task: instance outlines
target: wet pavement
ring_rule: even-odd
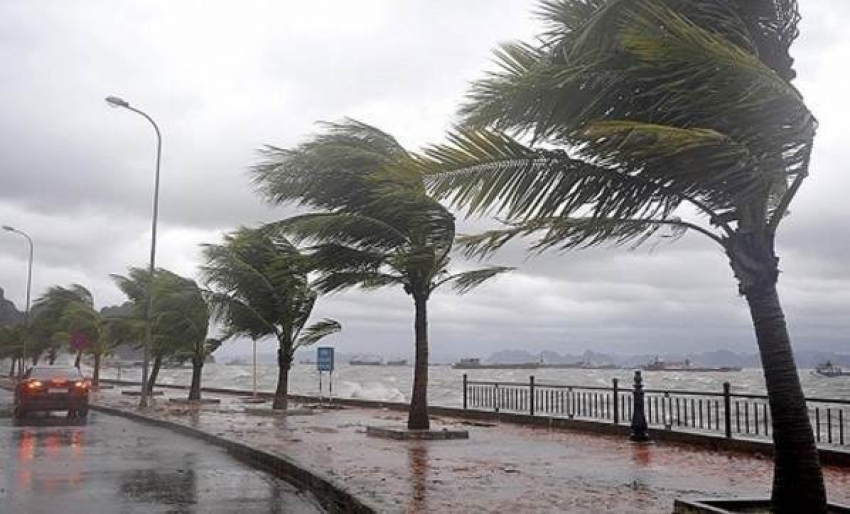
[[[72,421],[58,415],[36,417],[19,424],[13,422],[6,412],[12,397],[8,391],[0,390],[0,510],[4,514],[31,513],[157,513],[161,512],[214,513],[309,513],[324,512],[312,495],[300,492],[290,484],[241,463],[221,449],[165,429],[153,427],[117,417],[91,412],[87,422]]]
[[[448,441],[399,441],[366,437],[365,426],[403,425],[407,414],[392,410],[352,408],[321,411],[311,415],[276,417],[246,413],[244,404],[233,396],[206,394],[222,399],[222,404],[199,407],[176,406],[161,398],[145,414],[189,426],[283,456],[303,467],[321,473],[384,512],[647,512],[670,513],[676,497],[707,497],[724,495],[769,496],[772,469],[771,459],[742,453],[708,451],[703,448],[664,443],[636,445],[619,436],[606,436],[505,424],[489,426],[463,425],[463,419],[437,418],[433,428],[460,426],[470,431],[470,440]],[[825,475],[831,501],[850,504],[850,469],[826,468]],[[136,400],[123,397],[116,391],[101,392],[97,401],[106,405],[133,410]],[[185,397],[185,391],[166,391],[166,396]]]

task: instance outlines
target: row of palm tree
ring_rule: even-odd
[[[817,122],[791,81],[796,77],[789,50],[798,33],[799,14],[795,0],[542,0],[538,11],[547,29],[533,41],[505,44],[495,54],[499,68],[474,84],[461,111],[461,126],[448,135],[448,141],[417,154],[403,149],[392,136],[354,119],[325,126],[325,130],[292,150],[268,145],[252,171],[259,193],[272,204],[294,203],[312,211],[271,225],[298,243],[308,243],[321,291],[401,285],[412,298],[415,312],[416,362],[409,428],[427,428],[427,303],[433,289],[452,279],[463,291],[504,270],[496,267],[454,276],[446,274],[455,230],[453,214],[437,201],[442,199],[468,215],[497,215],[505,225],[500,229],[460,239],[466,256],[486,258],[515,238],[532,236],[531,252],[571,250],[606,244],[638,246],[657,235],[675,239],[688,232],[704,236],[728,258],[740,292],[749,306],[762,361],[772,417],[775,451],[773,506],[775,512],[824,512],[826,499],[820,464],[776,286],[780,272],[774,245],[778,229],[807,174]]]
[[[22,359],[24,337],[34,365],[43,355],[53,365],[63,347],[75,346],[75,366],[79,366],[84,353],[93,358],[93,385],[99,384],[102,359],[122,344],[139,345],[143,337],[149,288],[153,298],[151,315],[152,335],[150,350],[153,361],[146,388],[153,391],[162,365],[169,361],[190,361],[193,367],[188,399],[200,400],[202,368],[209,357],[227,339],[240,336],[256,340],[274,336],[278,345],[279,378],[272,408],[287,408],[289,373],[296,349],[312,344],[342,329],[337,321],[326,319],[307,325],[318,295],[307,275],[312,269],[308,258],[286,239],[267,227],[256,229],[243,228],[225,236],[222,244],[204,244],[205,265],[201,267],[204,289],[193,280],[161,268],[155,271],[152,278],[146,269],[131,267],[126,275],[112,275],[115,284],[128,298],[128,304],[119,308],[95,309],[93,294],[82,285],[52,286],[34,302],[32,322],[26,327],[0,327],[0,358]],[[221,329],[220,338],[209,337],[210,329],[216,322]]]
[[[795,75],[789,49],[799,32],[796,0],[542,0],[538,11],[547,29],[533,41],[505,44],[495,54],[500,68],[474,84],[461,111],[461,125],[448,136],[448,142],[417,153],[405,149],[391,135],[355,119],[323,126],[325,130],[293,148],[267,146],[250,173],[260,195],[271,204],[294,204],[310,211],[254,229],[243,228],[225,236],[222,244],[204,246],[206,292],[175,279],[154,294],[165,305],[191,303],[197,308],[153,317],[163,328],[154,345],[171,345],[169,330],[190,332],[192,355],[199,358],[211,346],[200,320],[211,315],[222,325],[223,337],[276,338],[278,346],[279,377],[274,407],[286,408],[288,374],[295,349],[340,329],[333,319],[306,326],[318,294],[358,287],[366,289],[399,286],[412,298],[414,313],[415,369],[408,428],[427,429],[428,303],[435,289],[450,282],[462,293],[505,271],[500,265],[451,274],[449,257],[455,243],[455,218],[443,200],[467,215],[497,215],[504,224],[503,228],[458,239],[466,256],[486,258],[515,238],[532,236],[531,252],[571,250],[606,244],[638,246],[656,236],[703,235],[725,254],[752,315],[771,408],[775,450],[773,507],[776,512],[823,512],[827,501],[816,448],[776,286],[780,271],[774,245],[778,229],[807,173],[817,123],[792,83]],[[146,277],[131,275],[117,281],[129,298],[139,306]]]

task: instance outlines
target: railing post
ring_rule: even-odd
[[[535,415],[535,379],[533,375],[531,375],[529,381],[530,400],[529,405],[530,415],[533,416]]]
[[[467,374],[463,373],[463,410],[467,410],[468,398],[468,394],[467,390],[468,384],[468,379]]]
[[[613,394],[613,420],[615,425],[619,425],[620,421],[619,402],[618,378],[612,378]]]
[[[630,440],[637,442],[644,442],[650,440],[647,423],[644,411],[644,393],[643,389],[641,371],[635,371],[634,380],[633,403],[633,414],[631,422],[631,431]]]
[[[732,430],[731,407],[731,398],[730,391],[731,387],[729,382],[723,382],[723,391],[725,427],[725,438],[732,438]]]
[[[499,411],[500,400],[499,395],[499,385],[498,383],[494,383],[494,397],[493,399],[494,409],[497,414]]]

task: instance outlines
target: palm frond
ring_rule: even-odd
[[[689,229],[700,232],[723,246],[722,238],[699,226],[676,218],[656,219],[573,218],[539,218],[524,222],[506,223],[505,228],[487,231],[479,234],[460,237],[458,243],[464,255],[471,258],[485,258],[516,238],[535,237],[534,241],[529,244],[529,250],[533,253],[541,253],[548,250],[566,251],[572,249],[604,245],[618,246],[628,244],[634,249],[642,245],[654,237],[659,237],[672,242],[683,236]]]
[[[296,342],[296,347],[302,347],[311,345],[330,335],[340,332],[342,328],[341,324],[335,320],[326,318],[311,325],[305,329]]]
[[[459,294],[464,294],[474,289],[485,282],[498,275],[514,270],[514,267],[493,266],[455,274],[446,277],[435,285],[435,289],[441,285],[447,283],[451,283],[455,292]]]

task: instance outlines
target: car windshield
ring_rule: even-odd
[[[30,371],[29,376],[31,378],[43,380],[61,379],[68,380],[77,380],[83,377],[81,373],[77,368],[69,367],[35,367]]]

